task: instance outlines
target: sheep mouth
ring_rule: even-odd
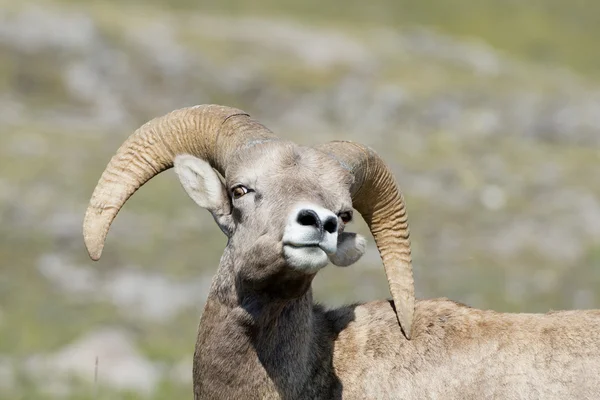
[[[286,242],[282,244],[284,245],[282,246],[287,246],[295,248],[319,248],[321,247],[319,243],[296,243]]]
[[[316,272],[327,265],[329,261],[328,256],[324,249],[323,250],[319,244],[309,243],[305,244],[291,243],[287,243],[283,245],[283,254],[286,261],[289,266],[294,269],[302,272],[311,274]]]
[[[328,254],[332,254],[336,252],[336,248],[333,248],[326,243],[322,242],[317,243],[313,242],[304,243],[284,242],[283,245],[284,249],[286,247],[297,249],[319,249]]]

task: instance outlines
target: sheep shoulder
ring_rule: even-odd
[[[332,328],[333,352],[332,359],[333,369],[342,386],[343,398],[428,398],[435,397],[468,399],[495,398],[596,398],[600,390],[600,310],[555,311],[544,314],[506,313],[476,309],[445,299],[417,301],[411,341],[406,340],[398,328],[391,302],[382,301],[350,306],[324,313]]]

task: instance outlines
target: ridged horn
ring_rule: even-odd
[[[135,131],[122,145],[106,167],[93,193],[85,215],[83,226],[84,241],[90,257],[95,261],[100,258],[108,231],[112,222],[121,208],[133,193],[154,176],[172,167],[174,158],[180,154],[189,154],[202,158],[222,174],[224,173],[229,157],[247,141],[275,138],[274,134],[262,125],[251,119],[247,113],[237,109],[214,105],[202,105],[177,110],[148,122]]]
[[[398,188],[390,170],[381,158],[371,149],[358,143],[343,141],[334,141],[315,147],[334,158],[354,175],[355,180],[351,188],[353,206],[362,216],[368,225],[373,236],[383,262],[398,321],[406,338],[410,339],[415,304],[414,287],[408,222],[404,199]]]

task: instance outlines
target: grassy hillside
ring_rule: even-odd
[[[513,56],[538,63],[568,67],[595,78],[600,78],[600,54],[595,51],[596,39],[600,34],[600,4],[592,0],[576,0],[572,1],[552,0],[519,1],[511,0],[483,0],[474,2],[469,0],[431,0],[413,1],[409,0],[347,1],[335,0],[326,2],[314,0],[299,1],[289,0],[207,0],[200,2],[189,0],[176,0],[168,2],[161,0],[140,1],[136,0],[117,1],[105,0],[93,3],[123,6],[127,4],[139,10],[149,6],[177,10],[190,10],[241,16],[254,15],[291,18],[330,25],[342,25],[363,28],[368,26],[402,28],[418,26],[432,28],[443,34],[479,39]],[[69,4],[78,4],[68,0],[62,0]]]
[[[0,317],[0,398],[163,399],[190,397],[191,358],[198,318],[225,239],[208,214],[187,199],[171,171],[161,175],[138,192],[121,212],[111,230],[102,261],[93,264],[86,255],[81,238],[81,222],[89,196],[106,163],[123,140],[143,122],[176,108],[200,103],[220,103],[243,108],[282,136],[309,144],[340,138],[360,141],[376,149],[390,164],[407,198],[418,294],[422,298],[444,296],[476,306],[504,311],[544,311],[549,309],[600,307],[600,127],[599,53],[594,52],[600,7],[593,2],[433,1],[328,2],[304,1],[209,1],[85,2],[40,0],[25,4],[0,0]],[[350,269],[327,268],[315,279],[316,298],[329,305],[388,297],[380,259],[371,241],[366,256]],[[112,376],[127,364],[127,382],[123,383]],[[98,382],[93,385],[95,356],[99,357]],[[363,221],[356,221],[356,230],[367,234]],[[83,375],[71,380],[62,375],[75,371]]]

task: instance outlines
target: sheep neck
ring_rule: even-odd
[[[271,299],[266,296],[243,292],[237,287],[233,267],[223,261],[212,285],[200,323],[194,359],[194,390],[196,399],[209,398],[297,398],[315,369],[317,352],[310,348],[316,343],[313,326],[315,318],[312,301],[312,292],[310,288],[299,298],[284,301]]]

